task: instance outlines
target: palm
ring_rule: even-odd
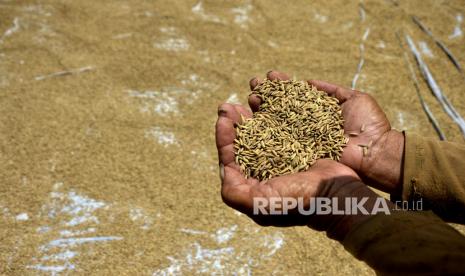
[[[253,199],[256,198],[286,197],[293,198],[303,198],[304,202],[308,202],[309,199],[318,195],[320,190],[334,181],[351,181],[359,178],[353,170],[337,162],[330,160],[318,160],[308,171],[278,177],[263,181],[259,181],[253,178],[246,179],[235,162],[233,145],[235,137],[234,125],[240,123],[241,115],[247,118],[252,116],[251,112],[239,105],[223,104],[220,108],[220,116],[216,125],[216,142],[218,150],[220,163],[222,167],[222,197],[226,204],[248,215],[258,223],[264,225],[288,226],[295,225],[304,225],[309,224],[308,218],[298,215],[280,216],[276,217],[272,216],[259,216],[253,215]]]
[[[362,158],[371,156],[371,148],[366,148],[364,157],[364,153],[363,147],[373,145],[380,137],[391,129],[390,123],[384,113],[372,97],[364,93],[357,92],[341,104],[344,121],[344,127],[345,133],[349,135],[349,142],[342,155],[341,162],[358,171],[362,165]]]

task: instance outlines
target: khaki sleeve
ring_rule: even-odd
[[[415,134],[406,133],[405,136],[405,142],[402,197],[403,201],[416,202],[414,208],[422,207],[423,210],[432,210],[444,220],[462,223],[465,223],[465,145],[450,142],[440,141],[436,139],[425,138]]]
[[[431,212],[397,211],[389,215],[380,213],[372,217],[358,225],[348,233],[343,242],[344,247],[357,258],[365,262],[379,274],[384,275],[460,275],[465,275],[465,237],[453,228],[444,222]]]

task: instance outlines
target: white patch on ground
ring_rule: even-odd
[[[170,35],[171,35],[175,36],[177,33],[177,29],[174,27],[160,27],[160,31],[165,34]]]
[[[66,76],[71,75],[75,75],[90,71],[92,71],[95,69],[94,66],[86,66],[80,68],[62,71],[60,71],[48,74],[36,76],[34,80],[39,81],[50,78]]]
[[[405,128],[405,124],[404,115],[402,112],[398,112],[397,114],[398,124],[400,128],[400,130],[403,130]]]
[[[190,88],[194,87],[203,88],[212,88],[213,85],[205,80],[205,79],[194,73],[194,74],[185,75],[181,77],[181,84]],[[204,51],[198,51],[199,55],[208,55],[208,52]],[[190,93],[192,91],[185,91]]]
[[[153,274],[157,276],[162,275],[200,274],[219,275],[251,275],[253,267],[259,265],[261,261],[266,260],[275,255],[284,244],[284,235],[280,232],[275,232],[271,234],[262,234],[260,227],[254,227],[251,229],[245,229],[241,237],[239,234],[237,224],[230,227],[221,228],[210,234],[204,231],[198,230],[181,228],[180,231],[184,233],[196,236],[208,236],[216,242],[217,247],[213,248],[205,248],[198,240],[185,247],[185,249],[176,256],[168,256],[169,263],[167,267],[156,269]],[[233,236],[240,240],[239,245],[234,246],[230,244],[232,240]]]
[[[182,88],[178,89],[179,90],[179,94],[183,96],[183,102],[188,105],[193,104],[199,97],[203,93],[214,93],[221,87],[217,84],[213,84],[207,81],[203,78],[196,74],[190,74],[186,76],[184,75],[180,79],[180,81]],[[202,52],[199,52],[200,55],[203,55]],[[208,55],[208,53],[205,54]]]
[[[206,149],[201,149],[197,150],[192,150],[191,153],[193,156],[195,160],[192,163],[192,167],[197,170],[201,170],[206,168],[205,164],[209,164],[212,162],[211,157],[208,150]]]
[[[19,214],[14,218],[18,221],[25,221],[29,220],[29,217],[27,213],[21,213]]]
[[[198,2],[192,7],[191,11],[195,14],[201,18],[206,21],[212,21],[210,22],[220,23],[225,22],[222,20],[217,16],[209,14],[206,14],[204,9],[203,7],[203,3],[201,0]]]
[[[95,236],[97,237],[92,237],[66,238],[53,240],[51,241],[47,244],[40,247],[41,252],[42,251],[47,251],[53,248],[65,248],[74,247],[87,243],[92,243],[110,241],[123,239],[122,237],[114,236]]]
[[[222,244],[229,241],[234,235],[238,227],[237,225],[234,225],[228,228],[219,228],[213,236],[215,240],[216,240],[218,244]]]
[[[202,60],[206,63],[211,63],[212,59],[208,51],[209,50],[201,50],[197,51],[198,56],[202,57]]]
[[[181,80],[181,84],[186,85],[197,85],[199,81],[200,77],[196,74],[190,74],[187,79],[185,79]]]
[[[58,216],[65,215],[72,218],[63,224],[66,226],[71,227],[83,224],[90,223],[94,223],[98,224],[99,222],[98,218],[94,214],[94,212],[101,208],[105,206],[105,203],[80,195],[73,191],[69,191],[68,193],[52,192],[51,194],[52,202],[59,205],[63,202],[66,202],[67,204],[60,208],[52,208],[48,211],[48,215],[50,218],[54,218]]]
[[[40,5],[28,5],[22,8],[23,11],[26,12],[30,13],[43,15],[48,17],[51,16],[51,13],[45,10],[44,10],[43,6],[39,4]]]
[[[454,29],[453,33],[448,37],[451,39],[452,39],[462,36],[462,34],[463,34],[461,29],[460,26],[455,26]]]
[[[234,93],[230,95],[226,101],[227,103],[236,104],[241,104],[241,103],[237,95],[237,93]]]
[[[113,36],[112,39],[119,40],[129,38],[133,36],[133,34],[131,33],[121,33],[123,34],[118,34]]]
[[[129,211],[129,218],[134,222],[141,224],[140,228],[144,230],[149,230],[153,223],[153,218],[148,215],[144,209],[140,208],[131,208]],[[160,213],[156,215],[160,216]]]
[[[314,20],[320,23],[326,23],[328,20],[328,16],[317,13],[314,13]]]
[[[179,231],[187,234],[196,235],[204,235],[208,234],[207,232],[203,231],[196,230],[192,229],[185,228],[181,228],[180,230],[179,228]]]
[[[393,128],[400,130],[406,130],[415,131],[417,128],[417,122],[415,119],[415,115],[414,117],[411,113],[404,110],[396,110],[395,112],[396,118],[397,119],[393,121]]]
[[[190,45],[187,39],[178,34],[177,29],[173,27],[161,27],[160,30],[164,37],[160,40],[153,43],[153,46],[157,48],[172,51],[178,52],[179,51],[185,51],[189,50],[190,46]]]
[[[61,261],[74,258],[74,257],[78,255],[76,252],[68,250],[65,251],[54,255],[47,255],[42,257],[42,260],[52,260],[57,261],[57,260]]]
[[[155,113],[162,115],[164,115],[167,113],[174,112],[172,113],[177,113],[178,108],[178,104],[175,98],[171,97],[167,95],[163,95],[162,98],[163,98],[160,103],[156,104],[153,109]]]
[[[9,209],[6,207],[1,207],[0,205],[0,209],[1,209],[4,216],[8,216],[9,214]]]
[[[212,85],[212,84],[201,80],[198,74],[191,74],[184,76],[180,80],[180,86],[165,87],[155,90],[145,90],[147,91],[131,89],[126,90],[130,97],[140,99],[140,111],[144,113],[154,113],[154,115],[163,116],[172,116],[179,113],[179,101],[181,100],[184,105],[189,105],[194,103],[198,99],[199,95],[205,91],[211,92],[218,88],[218,85]]]
[[[248,23],[251,22],[249,15],[253,8],[251,4],[247,4],[242,6],[234,8],[230,11],[235,15],[234,18],[234,23],[239,25],[239,26],[243,28],[247,28],[248,27]]]
[[[37,5],[28,5],[19,9],[21,12],[19,26],[20,31],[23,27],[29,31],[28,37],[28,41],[35,45],[39,45],[45,48],[52,48],[56,50],[62,50],[64,46],[61,39],[52,39],[54,38],[62,36],[62,33],[54,31],[50,24],[50,19],[53,15],[52,8],[50,5],[43,5],[39,4]]]
[[[188,270],[198,274],[201,273],[207,273],[211,275],[219,274],[220,275],[224,273],[225,264],[227,264],[230,256],[234,254],[234,248],[230,247],[214,249],[203,248],[199,243],[195,242],[184,251],[185,259],[179,260],[172,257],[167,257],[171,262],[170,266],[164,269],[158,270],[153,273],[154,276],[180,274],[184,270]]]
[[[49,272],[51,276],[52,275],[59,275],[59,273],[60,273],[67,270],[73,270],[75,269],[75,265],[70,263],[66,263],[63,265],[49,265],[51,266],[43,265],[31,265],[26,267],[32,269],[37,270],[43,272]]]
[[[462,14],[457,14],[456,17],[456,26],[454,28],[453,32],[449,37],[449,39],[454,39],[463,35],[463,33],[461,27],[463,21],[463,17]]]
[[[96,235],[97,228],[93,227],[88,227],[89,224],[98,225],[99,221],[96,212],[101,209],[107,210],[108,204],[78,193],[72,190],[68,191],[63,191],[63,182],[57,182],[54,185],[47,203],[42,206],[39,217],[46,216],[49,220],[56,221],[54,228],[47,225],[41,226],[37,228],[37,233],[47,233],[47,235],[55,234],[55,237],[37,248],[42,257],[36,257],[31,260],[31,264],[26,267],[30,269],[49,273],[53,275],[73,270],[77,267],[72,263],[72,259],[79,255],[79,251],[86,250],[81,247],[96,243],[116,241],[124,238],[117,236]]]
[[[67,229],[59,231],[61,237],[72,237],[82,235],[84,235],[97,232],[96,231],[96,228],[92,227],[82,230],[69,230]]]
[[[382,49],[386,48],[386,45],[384,41],[380,40],[376,46],[377,47]]]
[[[365,31],[365,32],[362,37],[362,41],[366,41],[370,33],[370,28],[367,28]]]
[[[188,50],[190,46],[188,42],[185,38],[169,38],[160,42],[156,42],[153,44],[156,48],[174,51],[186,51]]]
[[[346,23],[342,26],[342,30],[345,31],[346,31],[352,28],[354,24],[352,21],[350,21]]]
[[[129,96],[142,99],[146,100],[141,107],[141,112],[148,112],[152,111],[158,115],[165,116],[174,114],[178,113],[178,103],[175,97],[170,92],[164,91],[146,91],[128,90]]]
[[[40,30],[36,33],[40,34],[38,36],[34,36],[34,39],[39,42],[46,42],[49,37],[56,37],[57,35],[57,33],[48,25],[44,23],[39,23],[41,22],[37,23],[40,27]]]
[[[274,49],[279,48],[279,45],[275,42],[270,40],[266,43],[272,48],[276,48]]]
[[[363,6],[361,4],[359,7],[359,13],[361,22],[364,22],[366,19],[366,12]]]
[[[419,43],[419,47],[423,55],[424,54],[426,56],[431,58],[434,57],[434,56],[431,50],[428,45],[425,41],[420,41]]]
[[[272,235],[267,235],[263,236],[262,242],[264,247],[269,250],[266,254],[265,257],[270,257],[274,255],[284,244],[284,237],[281,232],[276,232]]]
[[[147,129],[145,134],[146,138],[155,138],[157,142],[165,146],[178,144],[177,140],[174,134],[174,133],[167,131],[162,130],[160,127],[153,127],[149,129]]]
[[[367,27],[362,37],[361,41],[362,41],[359,46],[360,57],[359,64],[358,64],[356,72],[353,78],[351,88],[355,90],[356,86],[358,80],[361,75],[361,74],[365,60],[364,58],[365,52],[365,48],[364,44],[367,39],[368,39],[370,32],[370,27]]]
[[[199,1],[198,3],[193,6],[191,10],[192,10],[193,13],[201,14],[205,13],[204,12],[202,1]]]
[[[13,21],[12,26],[5,31],[0,38],[0,44],[4,42],[4,39],[19,31],[20,27],[19,20],[19,18],[15,17]]]
[[[52,231],[52,228],[48,226],[43,226],[39,227],[35,230],[39,233],[46,233],[50,231],[51,229]]]

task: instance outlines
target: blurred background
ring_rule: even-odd
[[[446,46],[460,64],[465,66],[465,1],[395,0],[351,1],[294,1],[134,0],[130,1],[0,0],[0,274],[15,275],[31,274],[176,275],[185,274],[244,275],[375,274],[366,265],[356,260],[337,243],[326,238],[324,234],[304,228],[262,228],[222,203],[214,135],[217,106],[224,101],[247,104],[248,80],[254,76],[264,77],[267,71],[274,69],[286,72],[297,79],[322,79],[367,92],[375,97],[387,114],[394,128],[433,137],[439,137],[423,108],[427,106],[447,140],[464,143],[457,119],[447,113],[429,88],[404,37],[410,36],[417,53],[457,112],[465,115],[465,77],[440,45]],[[421,29],[411,16],[416,16],[432,35]]]

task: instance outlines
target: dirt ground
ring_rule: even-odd
[[[464,1],[411,0],[407,1],[286,1],[140,0],[126,1],[0,0],[0,274],[15,275],[34,274],[169,275],[173,274],[260,275],[341,275],[345,274],[372,275],[373,271],[350,255],[337,243],[327,239],[324,234],[304,228],[262,228],[223,204],[220,197],[217,161],[214,139],[214,126],[218,104],[225,101],[246,103],[249,79],[255,75],[262,76],[270,69],[278,69],[289,73],[298,79],[315,78],[351,86],[362,57],[363,61],[355,88],[371,93],[385,110],[394,128],[433,137],[437,136],[420,105],[396,34],[410,34],[439,84],[457,110],[465,115],[465,77],[457,71],[433,41],[411,22],[414,14],[445,44],[465,68]],[[463,143],[464,139],[458,128],[442,109],[422,80],[419,89],[449,140]]]

